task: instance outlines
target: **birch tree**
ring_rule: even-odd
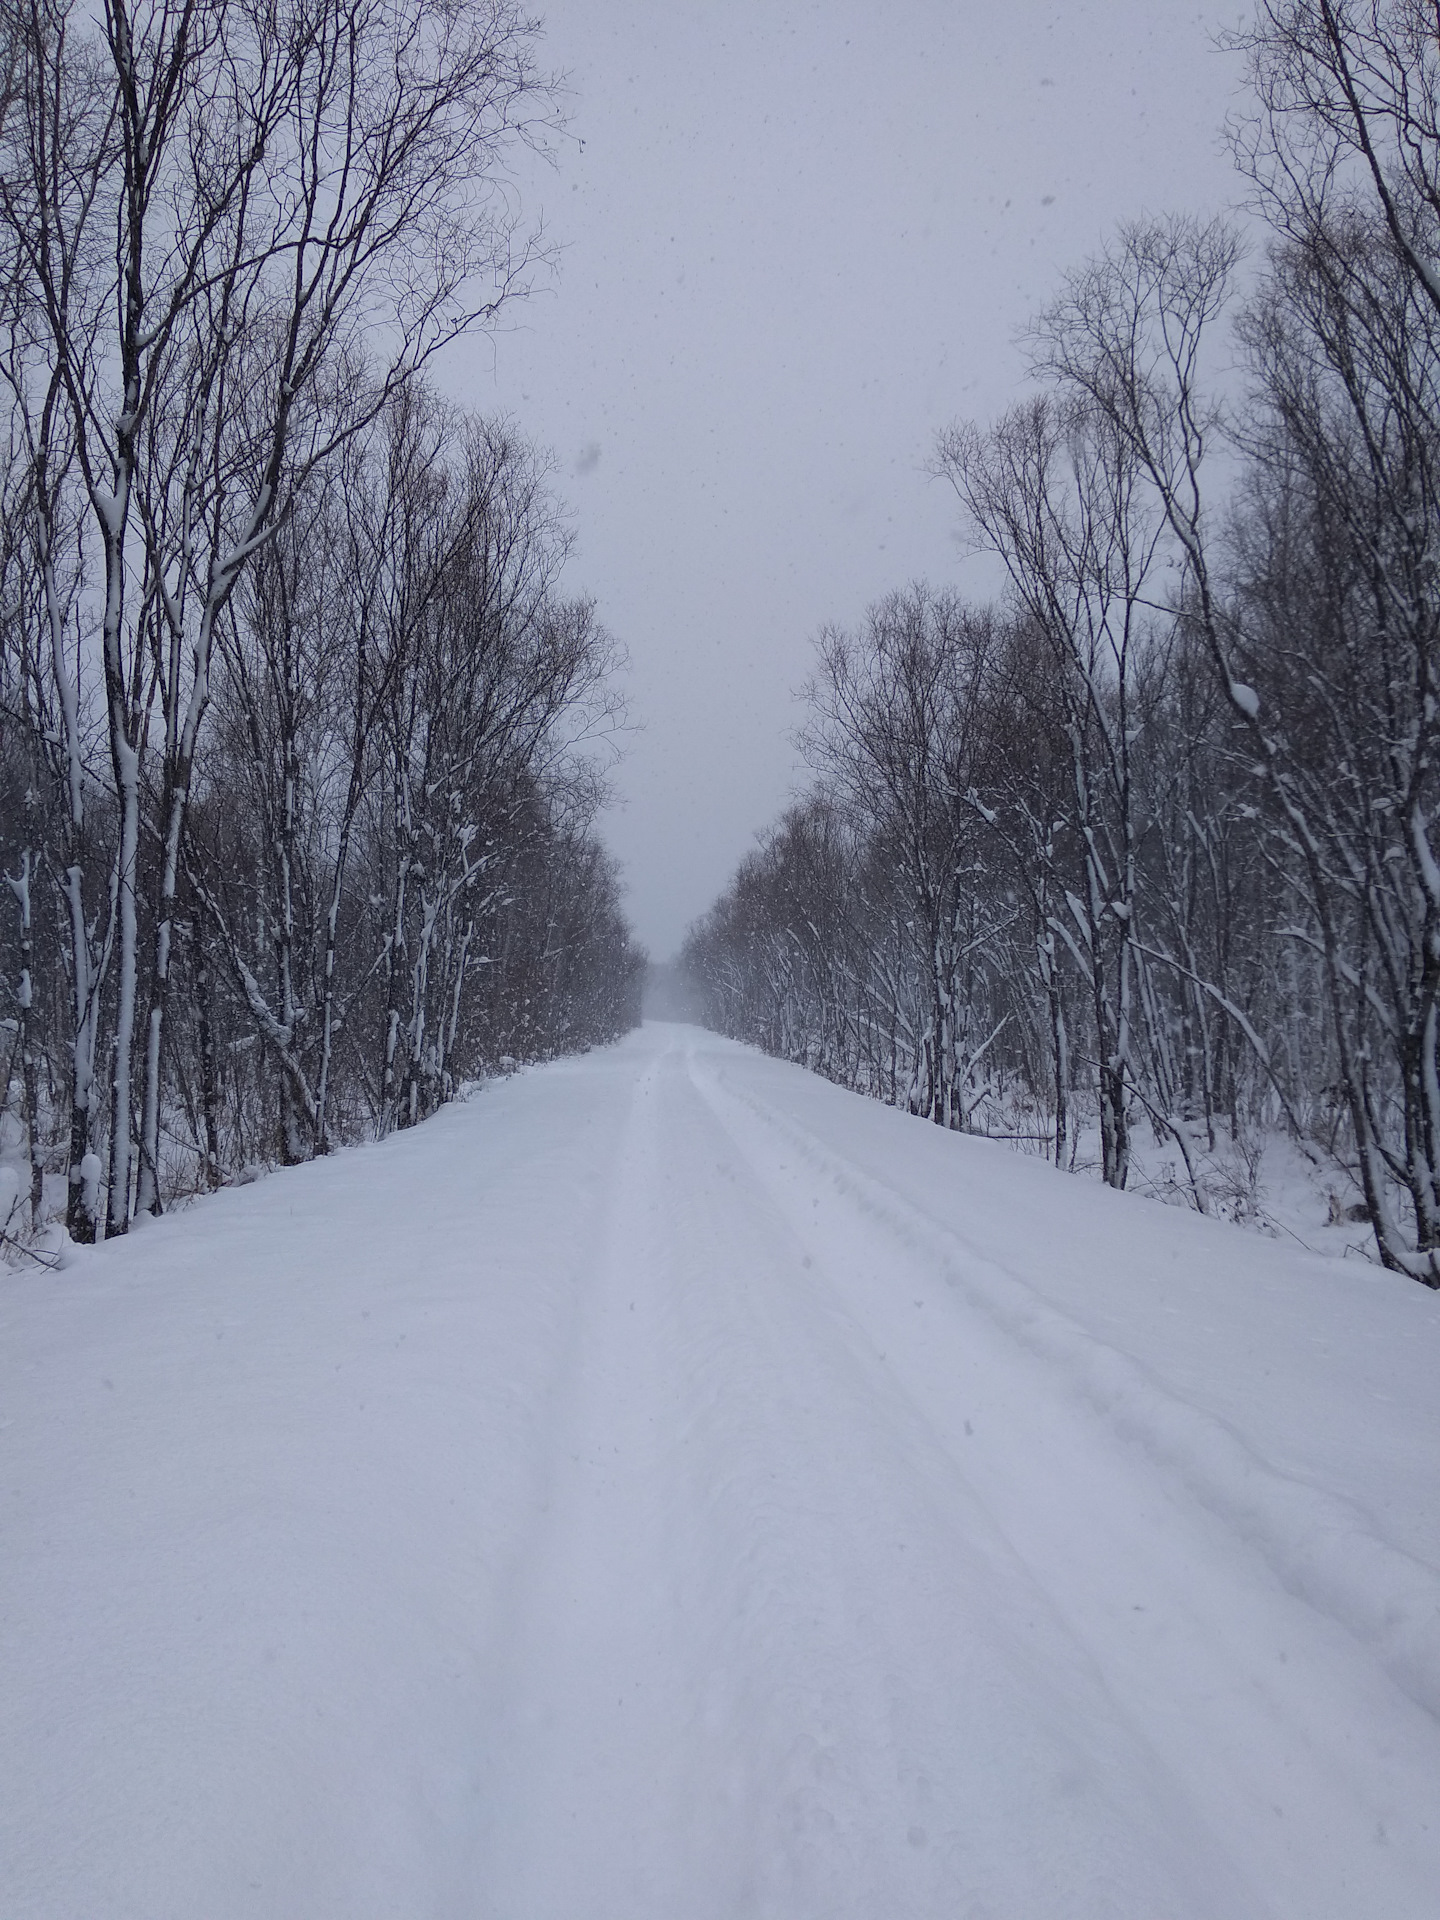
[[[132,1206],[155,1208],[165,1015],[184,829],[211,691],[216,630],[237,584],[288,505],[286,495],[455,334],[487,320],[523,285],[530,254],[496,188],[506,146],[546,102],[531,56],[530,24],[501,0],[442,7],[431,0],[322,0],[318,7],[257,0],[107,0],[101,23],[31,0],[19,18],[23,84],[8,123],[3,212],[23,269],[38,292],[50,366],[59,374],[101,566],[99,637],[118,814],[116,1031],[110,1124],[109,1231],[124,1231]],[[142,785],[150,752],[157,756],[157,855],[149,876],[154,936],[144,1028],[138,1182],[133,1180],[132,1067],[140,978],[138,903]],[[339,425],[323,390],[355,387],[360,343],[381,350],[362,403]]]
[[[1150,626],[1150,598],[1164,521],[1142,494],[1142,472],[1123,438],[1095,410],[1040,400],[1011,411],[988,433],[960,426],[940,440],[939,469],[953,483],[980,542],[1002,559],[1015,600],[1049,652],[1063,709],[1071,786],[1068,823],[1080,852],[1081,891],[1063,888],[1064,910],[1051,914],[1050,931],[1067,945],[1089,989],[1100,1094],[1103,1178],[1116,1188],[1125,1186],[1129,1167],[1129,1110],[1136,1066],[1134,1045],[1138,832],[1134,790],[1135,692]],[[1029,835],[1033,847],[1054,846],[1052,823],[1043,822]]]
[[[911,1100],[914,1110],[946,1127],[967,1125],[967,1082],[990,1037],[971,1031],[972,996],[964,985],[994,931],[972,883],[977,822],[965,796],[974,783],[972,755],[978,688],[987,670],[994,642],[992,623],[954,598],[917,588],[872,607],[862,636],[829,629],[819,638],[819,672],[809,694],[814,718],[803,736],[807,756],[895,846],[909,894],[909,919],[927,992],[927,1019]]]

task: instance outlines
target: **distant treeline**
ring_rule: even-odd
[[[1435,1287],[1440,1278],[1440,537],[1440,45],[1420,0],[1264,0],[1245,34],[1255,102],[1233,137],[1269,242],[1251,271],[1233,224],[1170,218],[1132,226],[1065,281],[1027,334],[1035,391],[991,426],[958,424],[938,437],[934,468],[955,490],[970,538],[1004,568],[1005,595],[993,606],[913,585],[873,607],[859,628],[822,633],[803,740],[816,785],[767,835],[687,941],[683,958],[716,1026],[952,1127],[1005,1130],[1023,1113],[1063,1165],[1081,1125],[1095,1129],[1104,1179],[1125,1186],[1136,1126],[1152,1128],[1183,1160],[1277,1122],[1352,1173],[1384,1264]]]
[[[29,1180],[0,1207],[0,1233],[41,1224],[47,1175],[68,1177],[61,1208],[72,1237],[86,1240],[259,1161],[304,1159],[350,1136],[412,1124],[476,1075],[613,1037],[637,1020],[643,962],[622,919],[616,873],[591,830],[603,792],[600,752],[621,720],[612,683],[617,650],[588,603],[561,590],[569,536],[538,457],[515,429],[447,406],[424,380],[431,356],[524,291],[535,249],[504,192],[504,154],[548,123],[553,90],[534,65],[534,24],[504,0],[307,0],[84,8],[21,0],[4,8],[0,92],[0,409],[0,857],[8,884],[0,931],[9,1091],[0,1150],[23,1148]]]

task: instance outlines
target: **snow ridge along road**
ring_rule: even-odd
[[[1440,1656],[1440,1304],[1417,1288],[1064,1177],[988,1143],[949,1136],[694,1029],[651,1025],[617,1048],[521,1076],[401,1138],[215,1198],[50,1276],[7,1280],[3,1297],[0,1911],[9,1916],[487,1920],[1048,1920],[1434,1919],[1440,1911]]]

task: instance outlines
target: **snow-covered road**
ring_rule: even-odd
[[[690,1028],[651,1025],[616,1049],[520,1076],[409,1135],[213,1199],[50,1277],[7,1280],[3,1301],[3,1776],[0,1780],[0,1912],[17,1920],[380,1920],[818,1920],[1436,1919],[1440,1899],[1440,1304],[1414,1286],[1078,1182],[988,1143],[949,1136]]]

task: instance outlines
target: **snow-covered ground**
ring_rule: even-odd
[[[1202,1211],[1319,1254],[1376,1261],[1375,1235],[1365,1213],[1357,1168],[1316,1142],[1301,1148],[1284,1127],[1257,1129],[1234,1141],[1224,1120],[1217,1122],[1213,1148],[1207,1144],[1203,1127],[1192,1123],[1190,1169],[1170,1135],[1159,1136],[1146,1117],[1133,1115],[1127,1191],[1195,1211],[1198,1190]],[[1082,1118],[1067,1164],[1080,1178],[1102,1179],[1102,1149],[1098,1119]],[[1048,1160],[1052,1149],[1044,1133],[1029,1131],[1013,1141],[1017,1150]],[[1033,1109],[1017,1114],[1016,1127],[1054,1127],[1050,1115],[1037,1116]],[[1404,1218],[1407,1197],[1396,1187],[1393,1203]],[[991,1132],[982,1114],[978,1132]],[[1003,1125],[993,1131],[1005,1139]]]
[[[1201,1920],[1436,1920],[1440,1894],[1440,1302],[1410,1283],[1064,1176],[1000,1147],[938,1130],[688,1027],[651,1025],[618,1048],[519,1076],[408,1135],[211,1199],[54,1274],[5,1275],[0,1299],[3,1625],[0,1910],[9,1920],[739,1920]]]

